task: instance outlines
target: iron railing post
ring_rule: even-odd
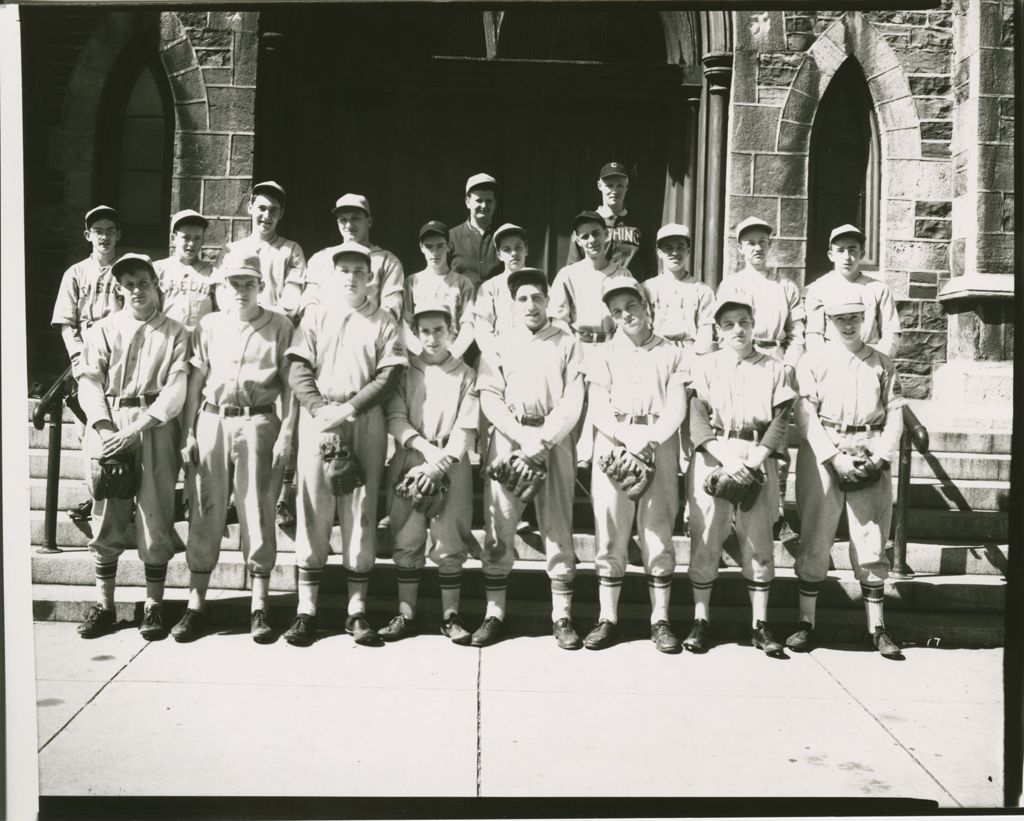
[[[59,398],[50,406],[49,423],[44,525],[44,544],[36,552],[42,554],[49,554],[63,552],[57,546],[57,520],[59,493],[61,454],[61,444],[63,421],[63,400]]]
[[[909,499],[911,464],[911,432],[905,427],[900,440],[896,503],[894,512],[895,526],[893,549],[893,558],[890,575],[898,579],[908,579],[913,577],[914,573],[907,563],[906,556],[907,551],[906,522]]]

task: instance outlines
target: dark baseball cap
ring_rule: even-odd
[[[155,275],[155,270],[151,258],[147,255],[136,253],[126,253],[113,263],[111,270],[111,274],[119,281],[123,275],[140,267],[148,269],[151,274]]]
[[[259,194],[265,195],[274,199],[283,207],[286,203],[287,195],[284,188],[279,184],[274,181],[265,181],[254,184],[252,190],[252,196],[254,197]]]
[[[578,225],[587,222],[595,222],[603,227],[607,227],[607,223],[603,217],[595,211],[591,210],[585,210],[576,215],[573,219],[571,225],[571,231],[575,232]]]
[[[437,234],[443,237],[447,240],[449,236],[449,229],[445,224],[437,220],[430,220],[423,225],[419,230],[418,234],[418,238],[421,242],[427,234]]]
[[[508,288],[513,297],[514,297],[519,287],[525,284],[533,284],[539,287],[545,294],[548,293],[548,281],[546,273],[540,269],[529,267],[525,267],[509,274],[508,281]]]
[[[601,179],[612,176],[624,176],[628,178],[629,176],[625,165],[619,162],[608,162],[602,168],[600,174]]]

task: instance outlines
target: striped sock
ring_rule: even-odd
[[[599,620],[609,621],[617,624],[617,609],[623,581],[622,577],[614,577],[598,576],[599,586],[598,590],[600,610],[599,615]]]
[[[409,619],[413,619],[415,614],[418,592],[422,571],[418,568],[397,568],[398,602],[399,613]]]
[[[485,575],[484,579],[486,602],[485,618],[494,617],[503,620],[505,616],[505,611],[508,576],[489,576]]]
[[[198,611],[202,611],[205,604],[205,601],[211,578],[211,571],[191,571],[190,576],[190,587],[188,604],[188,608]]]
[[[813,628],[815,625],[816,603],[821,584],[821,582],[810,582],[799,579],[799,621],[804,622],[808,622]]]
[[[167,564],[157,565],[145,564],[144,568],[146,583],[146,608],[156,604],[162,603],[163,599],[167,568]]]
[[[699,620],[710,621],[710,603],[714,580],[707,582],[696,582],[691,579],[691,585],[694,601],[694,619]]]
[[[758,621],[767,622],[767,613],[770,588],[770,582],[747,581],[747,585],[752,611],[752,627],[756,627]]]
[[[439,571],[438,576],[441,596],[443,615],[446,618],[453,613],[458,613],[460,605],[462,578],[461,569],[453,572],[449,571],[445,572]]]
[[[114,595],[118,558],[107,561],[94,560],[94,565],[97,593],[97,603],[106,610],[114,610]]]
[[[883,607],[884,601],[884,583],[870,584],[861,583],[861,590],[866,613],[868,632],[873,633],[876,627],[884,627]]]
[[[573,593],[573,581],[558,580],[552,579],[550,582],[552,602],[551,618],[553,623],[563,618],[570,618]]]
[[[317,602],[320,582],[322,575],[322,568],[308,569],[299,567],[298,572],[298,601],[297,614],[313,616],[317,613]]]
[[[650,621],[652,625],[660,621],[667,621],[669,617],[669,609],[671,594],[671,589],[673,578],[671,574],[666,576],[655,576],[648,574],[646,578],[648,586],[651,605],[651,616]]]
[[[346,571],[348,598],[348,616],[366,613],[366,598],[369,580],[371,572],[358,572],[351,570]]]
[[[269,589],[270,573],[259,571],[250,571],[252,597],[251,595],[251,612],[255,612],[258,610],[266,610],[266,599]]]

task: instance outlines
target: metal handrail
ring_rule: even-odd
[[[920,421],[909,405],[904,405],[903,410],[904,429],[900,440],[897,491],[894,514],[895,528],[893,543],[893,558],[890,575],[899,579],[913,579],[914,573],[906,561],[907,546],[906,522],[909,503],[911,476],[911,447],[915,448],[922,454],[927,453],[929,446],[929,434],[927,429]]]

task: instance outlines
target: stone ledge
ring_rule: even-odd
[[[1014,292],[1014,276],[1010,274],[975,273],[954,277],[939,291],[938,300],[942,302],[965,299],[980,298],[999,298],[1012,299]]]

